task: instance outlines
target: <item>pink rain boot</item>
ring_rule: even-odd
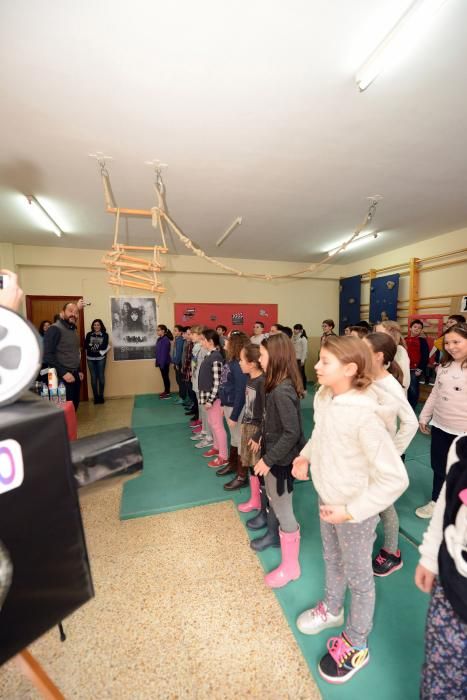
[[[253,510],[259,510],[261,507],[260,489],[260,485],[259,478],[256,476],[250,475],[249,484],[250,482],[250,497],[248,501],[238,505],[238,510],[245,513],[249,512]]]
[[[297,531],[290,533],[286,533],[279,530],[282,560],[278,568],[275,569],[265,576],[265,581],[266,585],[272,588],[279,588],[300,577],[301,571],[299,561],[300,535],[300,530],[298,527]]]

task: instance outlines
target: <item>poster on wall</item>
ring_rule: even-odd
[[[110,297],[111,311],[113,356],[115,361],[140,360],[155,359],[157,316],[156,302],[154,297]]]
[[[265,331],[269,332],[270,326],[278,322],[278,304],[223,303],[202,303],[198,304],[192,303],[174,303],[174,317],[175,323],[186,326],[197,324],[213,328],[219,325],[225,325],[229,331],[233,329],[243,331],[250,337],[253,333],[253,327],[256,321],[261,321],[264,325]]]

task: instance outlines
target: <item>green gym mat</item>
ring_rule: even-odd
[[[202,457],[203,450],[196,449],[190,438],[191,432],[188,426],[189,417],[185,416],[183,406],[175,405],[173,400],[161,400],[156,395],[143,395],[135,398],[132,420],[132,427],[140,441],[145,465],[142,474],[124,484],[120,513],[120,519],[129,519],[217,502],[230,499],[232,495],[222,489],[222,479],[215,476],[215,470],[207,467],[208,459]],[[312,398],[309,394],[303,401],[303,421],[305,434],[310,435],[312,426],[311,409]]]
[[[338,634],[340,630],[328,629],[318,635],[307,636],[300,633],[295,624],[295,620],[302,611],[314,605],[323,595],[324,569],[319,528],[317,498],[310,482],[299,484],[294,490],[294,510],[301,527],[301,540],[300,559],[302,574],[300,579],[275,592],[291,629],[322,695],[323,700],[342,698],[349,700],[359,700],[363,698],[383,700],[418,700],[420,673],[423,658],[423,640],[428,598],[416,588],[413,580],[418,554],[414,546],[402,537],[400,543],[404,564],[403,568],[389,577],[376,579],[376,606],[373,630],[369,639],[370,663],[343,687],[335,686],[324,681],[319,674],[317,665],[321,657],[326,651],[326,642],[332,636]],[[271,548],[258,555],[266,572],[271,570],[280,563],[280,549]],[[238,513],[244,523],[251,516]],[[234,497],[237,503],[245,499],[242,494]],[[259,535],[246,529],[251,538]],[[374,544],[376,552],[379,543]]]
[[[301,526],[302,538],[300,556],[302,575],[300,579],[275,592],[324,700],[344,697],[348,700],[376,697],[380,700],[417,700],[423,652],[423,639],[428,597],[417,590],[412,580],[419,554],[411,542],[419,542],[427,523],[414,516],[414,508],[427,501],[431,485],[431,470],[429,464],[429,438],[418,433],[407,452],[406,464],[411,480],[410,488],[397,503],[402,533],[400,545],[405,566],[390,577],[376,580],[377,597],[374,628],[370,638],[370,663],[343,688],[322,681],[317,669],[318,661],[326,650],[326,640],[340,630],[328,630],[316,636],[307,636],[300,633],[294,624],[298,614],[321,599],[323,592],[323,566],[316,495],[310,482],[297,483],[294,492],[294,509]],[[246,489],[229,495],[221,488],[225,480],[215,476],[215,470],[209,469],[189,438],[188,420],[181,407],[152,395],[136,397],[133,415],[133,427],[141,442],[144,458],[144,473],[124,484],[121,508],[121,519],[133,518],[231,499],[237,504],[248,497]],[[280,563],[280,550],[270,549],[258,555],[266,573]],[[303,425],[307,437],[312,427],[312,391],[302,403]],[[254,533],[245,528],[245,541],[262,533]],[[243,523],[252,516],[238,513]]]

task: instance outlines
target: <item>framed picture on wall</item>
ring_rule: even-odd
[[[155,351],[157,320],[157,310],[155,298],[151,297],[110,297],[111,309],[112,338],[113,356],[115,361],[140,360],[155,359]]]

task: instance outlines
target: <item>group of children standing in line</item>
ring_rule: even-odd
[[[250,499],[238,507],[241,512],[259,511],[246,525],[253,530],[267,528],[264,535],[251,541],[252,548],[259,552],[270,546],[281,547],[281,564],[265,576],[266,585],[277,589],[300,577],[300,527],[293,510],[293,480],[308,480],[310,475],[318,496],[325,574],[325,596],[298,617],[297,626],[303,634],[316,634],[331,627],[345,627],[340,635],[331,638],[319,663],[320,676],[332,683],[344,683],[369,662],[368,637],[372,627],[375,602],[374,576],[387,576],[403,566],[398,543],[398,519],[394,503],[410,484],[402,458],[419,425],[415,414],[407,400],[402,369],[396,359],[403,344],[397,324],[384,322],[372,333],[360,332],[358,326],[346,336],[337,337],[327,319],[315,368],[320,387],[314,398],[314,429],[307,443],[303,433],[300,404],[305,389],[295,345],[283,331],[262,338],[258,346],[240,331],[232,331],[222,346],[218,332],[196,326],[189,329],[176,328],[172,356],[180,386],[180,402],[188,399],[195,446],[210,447],[204,454],[219,476],[236,474],[224,487],[228,490],[244,487],[250,471]],[[415,579],[420,589],[430,593],[439,565],[440,576],[434,589],[427,630],[421,698],[443,697],[462,698],[467,686],[467,573],[464,559],[452,555],[442,527],[449,521],[453,528],[467,506],[467,490],[457,491],[467,472],[467,438],[454,439],[467,433],[467,325],[459,322],[445,331],[443,356],[431,397],[419,419],[423,433],[431,419],[432,429],[443,434],[442,447],[436,437],[432,457],[437,492],[432,523],[420,549],[422,557]],[[383,548],[373,556],[376,525],[381,518],[384,532]],[[451,491],[443,485],[448,461],[456,466]],[[350,609],[345,619],[343,605],[347,587],[351,594]],[[186,337],[181,354],[176,352],[178,336]],[[230,432],[230,451],[228,455],[224,416]],[[456,530],[454,539],[459,549],[459,537],[467,535]],[[166,326],[159,326],[162,336],[168,338]],[[456,673],[451,667],[455,653]]]

